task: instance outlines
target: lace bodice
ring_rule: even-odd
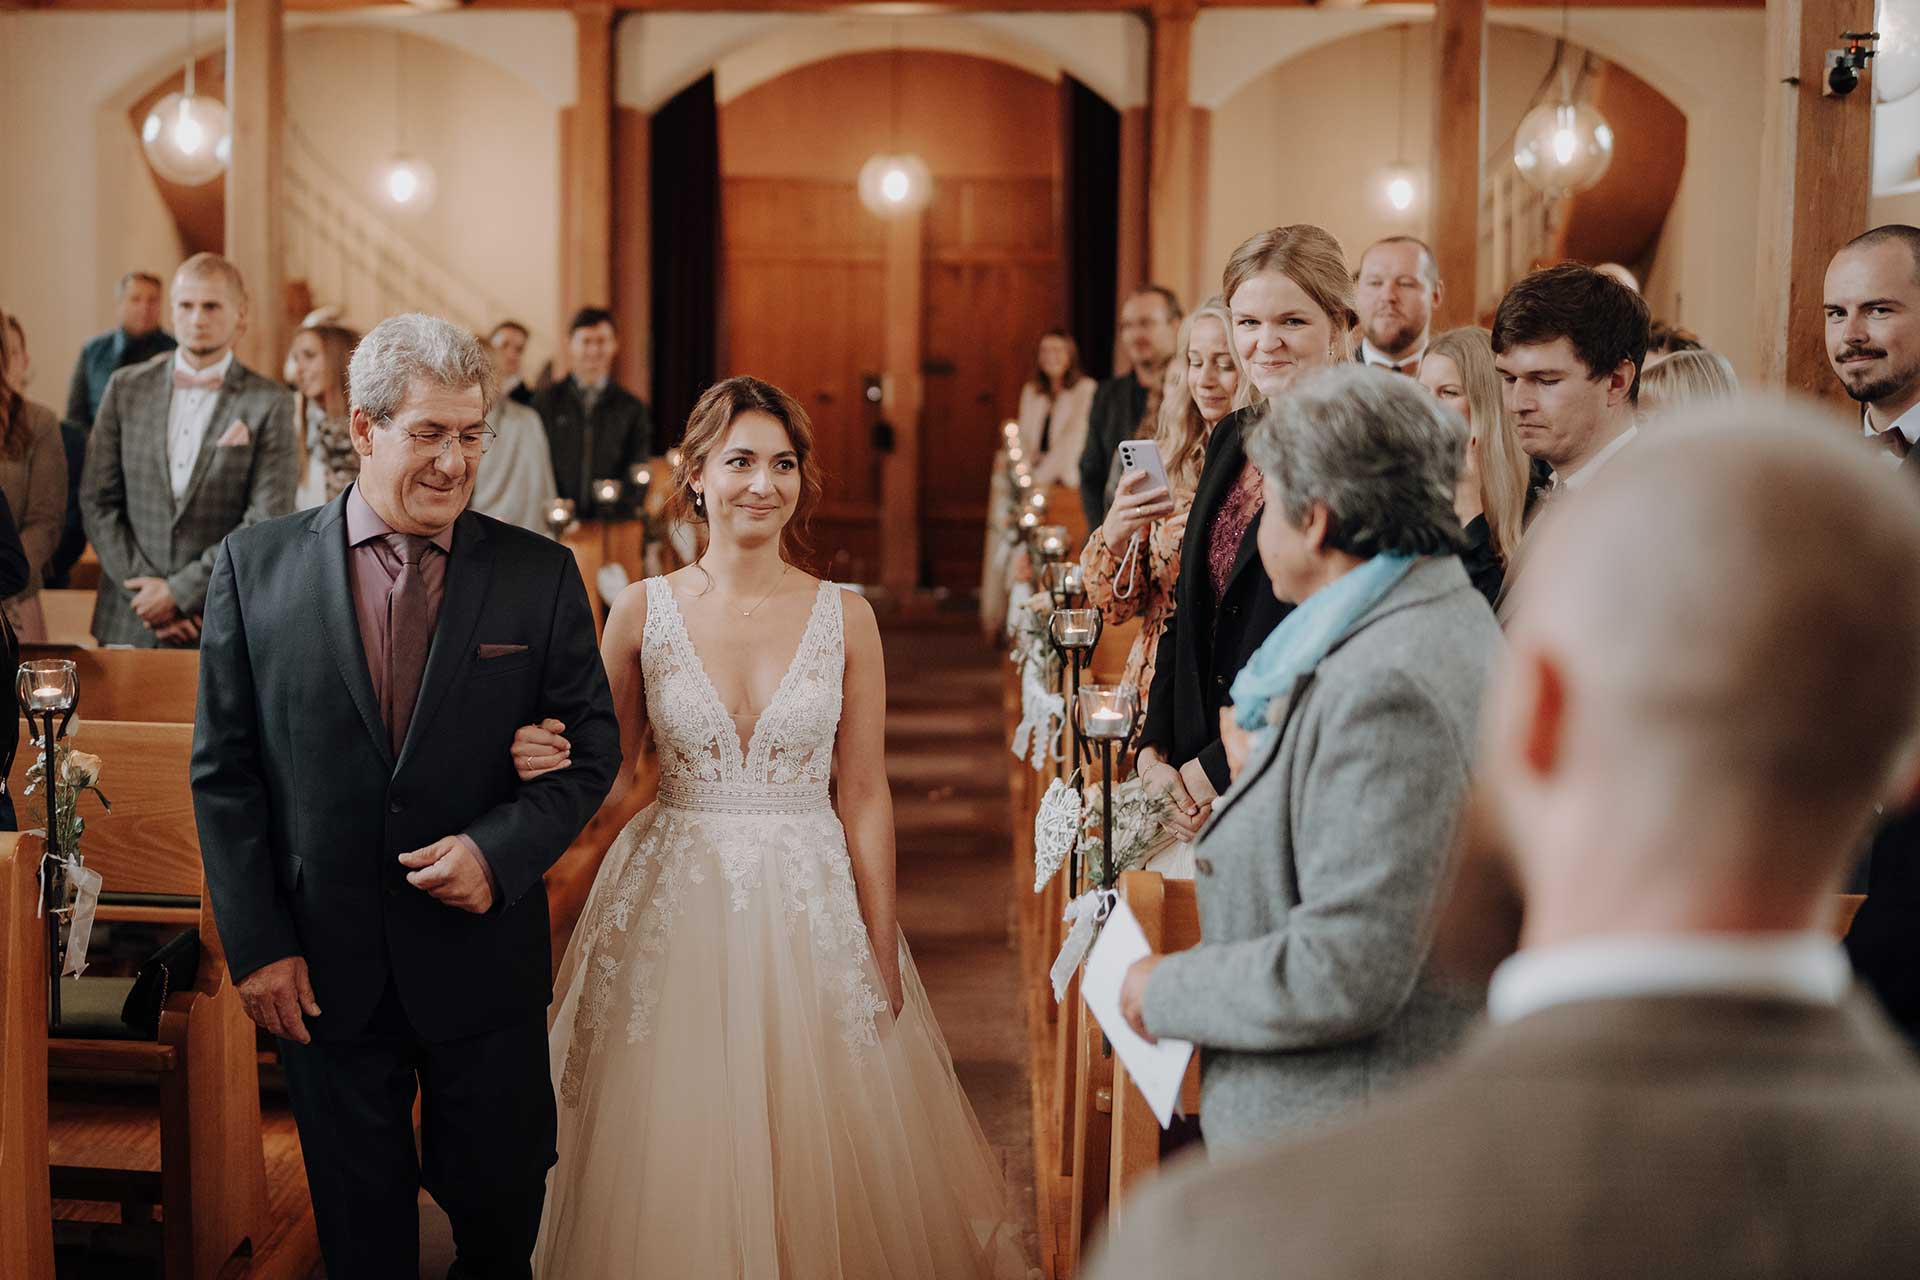
[[[821,582],[799,645],[776,691],[744,745],[732,717],[702,663],[666,579],[647,579],[648,609],[641,659],[647,709],[659,753],[662,801],[678,808],[742,812],[788,812],[825,805],[841,708],[844,664],[843,619],[838,588]]]

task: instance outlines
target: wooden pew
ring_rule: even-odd
[[[1854,918],[1865,901],[1865,894],[1840,894],[1838,908],[1832,926],[1833,935],[1837,938],[1844,938],[1849,929]]]
[[[48,963],[43,922],[37,915],[39,896],[37,872],[43,845],[37,837],[0,833],[0,1276],[39,1279],[53,1276],[52,1213],[48,1163],[46,999]]]
[[[1110,1162],[1109,1225],[1117,1230],[1127,1207],[1126,1195],[1140,1179],[1158,1171],[1161,1129],[1146,1101],[1116,1059],[1112,1089],[1112,1152]],[[1200,942],[1200,924],[1193,880],[1165,879],[1155,872],[1133,871],[1120,876],[1120,892],[1140,922],[1150,947],[1159,955],[1188,949]],[[1199,1114],[1199,1058],[1197,1052],[1190,1064],[1181,1091],[1181,1110],[1190,1117]]]
[[[62,659],[75,662],[82,722],[96,720],[180,724],[193,724],[197,702],[198,650],[168,649],[143,650],[85,648],[73,645],[23,644],[21,660]]]
[[[194,987],[173,992],[165,1003],[156,1040],[76,1037],[57,1033],[47,1044],[47,1062],[53,1070],[114,1073],[159,1085],[160,1175],[105,1167],[56,1165],[51,1173],[55,1196],[136,1204],[157,1199],[162,1208],[164,1273],[169,1280],[217,1275],[234,1254],[262,1241],[268,1224],[255,1035],[228,974],[206,894],[188,781],[192,726],[87,720],[75,736],[75,746],[103,757],[103,788],[116,804],[112,814],[101,814],[91,798],[82,798],[87,825],[81,847],[87,865],[102,874],[104,890],[195,901],[203,949]],[[51,1131],[57,1147],[85,1152],[91,1136],[87,1122],[64,1119],[56,1110]],[[19,795],[33,754],[24,739],[11,782]],[[42,813],[38,796],[23,802],[22,821],[37,821]],[[178,919],[176,913],[133,909],[122,918]],[[66,980],[63,994],[86,982],[110,982],[110,978]]]
[[[89,648],[98,647],[91,633],[91,622],[97,596],[94,590],[69,589],[55,590],[50,589],[41,591],[40,598],[46,625],[48,643]]]

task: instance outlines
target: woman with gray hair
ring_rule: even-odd
[[[1203,942],[1191,951],[1141,960],[1125,979],[1121,1009],[1141,1035],[1186,1038],[1205,1048],[1201,1121],[1210,1148],[1229,1149],[1326,1122],[1451,1050],[1480,1001],[1444,987],[1428,969],[1429,924],[1466,785],[1482,687],[1500,636],[1493,614],[1454,554],[1462,536],[1453,501],[1465,443],[1464,425],[1411,380],[1382,370],[1346,365],[1313,375],[1274,403],[1249,433],[1248,450],[1266,484],[1257,548],[1277,596],[1298,602],[1235,679],[1221,725],[1237,774],[1195,846]]]

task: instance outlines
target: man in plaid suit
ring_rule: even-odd
[[[85,527],[102,567],[91,631],[102,645],[197,647],[208,581],[219,545],[230,532],[291,511],[300,461],[290,392],[238,363],[232,349],[247,307],[244,281],[232,262],[203,252],[182,263],[171,284],[177,350],[116,372],[106,387],[88,445],[80,498]]]

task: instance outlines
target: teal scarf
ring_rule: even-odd
[[[1420,557],[1380,554],[1313,593],[1279,623],[1234,679],[1230,691],[1236,725],[1249,731],[1268,728],[1268,707],[1271,700],[1288,692],[1299,677],[1311,671],[1412,569]]]

